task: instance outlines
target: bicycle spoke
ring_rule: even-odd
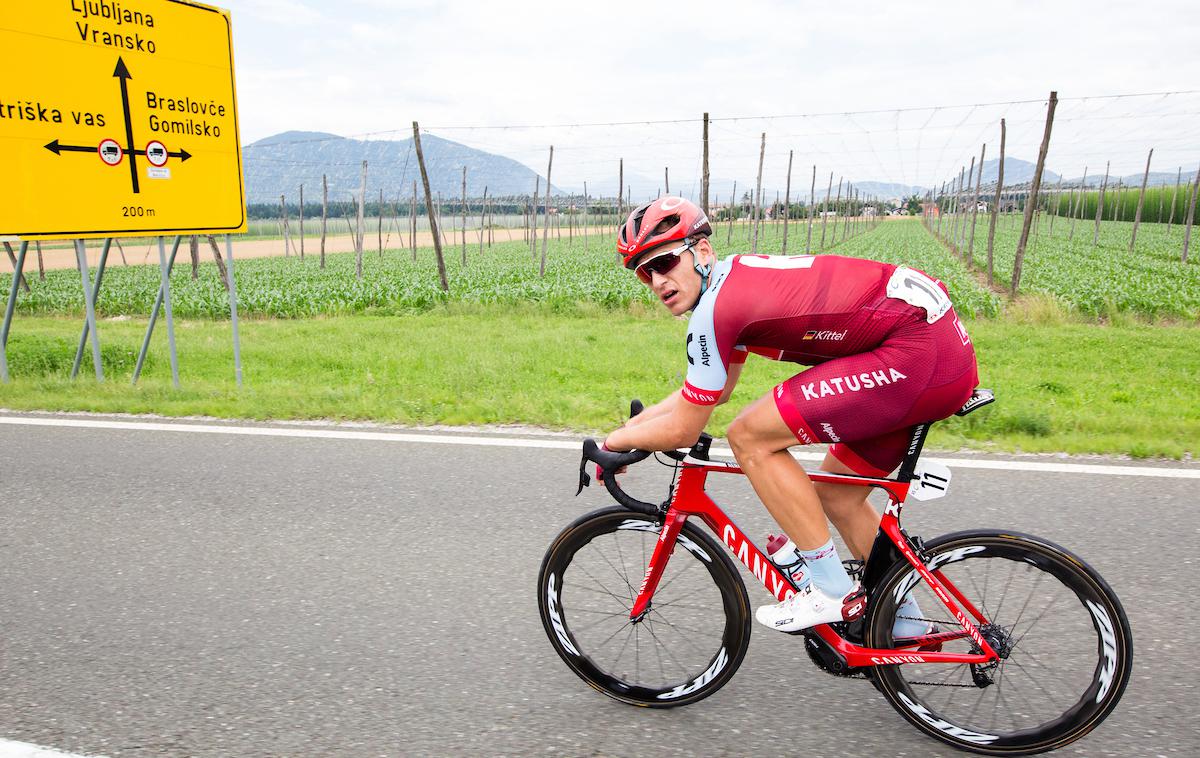
[[[1016,618],[1008,628],[1015,629],[1027,609],[1029,604],[1033,599],[1039,586],[1046,576],[1045,572],[1038,572],[1033,586],[1029,588],[1029,594],[1024,604],[1018,613]]]
[[[632,599],[636,594],[633,589],[632,585],[629,581],[627,573],[621,573],[599,547],[594,541],[589,544],[601,558],[621,580],[625,584],[630,596],[630,602],[632,605]]]
[[[570,586],[574,588],[599,594],[607,595],[619,603],[621,607],[627,611],[632,607],[622,595],[619,595],[608,589],[606,585],[594,576],[584,566],[572,566],[572,570],[578,570],[594,582],[601,589],[597,589],[573,582],[569,584],[564,581],[564,591],[566,586]]]
[[[616,547],[622,568],[622,576],[628,577],[628,569],[626,565],[620,545],[620,539],[618,536],[618,532],[613,532],[614,543]],[[632,586],[628,581],[625,581],[630,592],[630,606],[634,603],[635,598]],[[643,546],[645,541],[641,540]]]
[[[1033,677],[1019,662],[1010,659],[1006,662],[1006,666],[1012,666],[1016,668],[1018,672],[1025,675],[1040,691],[1046,695],[1054,706],[1061,709],[1062,707],[1050,692]]]
[[[661,591],[666,589],[681,576],[685,575],[689,571],[695,566],[698,565],[698,561],[689,561],[682,570],[676,571],[668,581],[656,588],[656,594]],[[673,562],[668,565],[675,565]]]
[[[1012,645],[1014,649],[1034,627],[1049,611],[1058,601],[1061,595],[1051,599],[1050,603],[1046,606],[1039,615],[1035,618],[1021,635],[1013,641]],[[1016,625],[1014,624],[1011,631],[1015,632]]]

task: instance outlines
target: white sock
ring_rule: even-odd
[[[800,553],[808,567],[813,584],[828,596],[841,599],[853,586],[831,538],[827,543],[813,550],[801,550]]]

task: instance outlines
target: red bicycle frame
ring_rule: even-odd
[[[893,648],[867,648],[848,641],[827,624],[814,627],[813,631],[854,667],[909,663],[948,663],[987,664],[1000,658],[980,633],[978,625],[989,623],[980,610],[937,570],[930,571],[919,558],[900,529],[899,515],[910,488],[910,482],[816,471],[807,473],[814,482],[861,485],[881,488],[889,495],[879,527],[962,626],[962,631],[936,633],[906,640],[904,645]],[[664,572],[684,523],[691,516],[699,517],[776,599],[781,601],[796,593],[791,583],[704,491],[709,472],[743,474],[742,470],[732,463],[698,462],[688,459],[681,464],[681,474],[665,517],[665,521],[629,616],[636,620],[648,611],[653,595]],[[978,654],[924,652],[914,649],[932,643],[969,637],[982,652]],[[974,622],[958,605],[966,608]]]

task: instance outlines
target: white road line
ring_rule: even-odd
[[[29,743],[0,739],[0,758],[103,758],[99,756],[86,756],[65,752],[52,748],[45,747]]]
[[[561,439],[534,439],[515,437],[320,429],[240,426],[191,423],[172,423],[66,418],[0,416],[0,424],[12,425],[155,432],[194,433],[390,442],[578,450],[581,440]],[[1047,463],[1030,461],[986,460],[971,458],[933,458],[925,458],[961,469],[965,468],[1090,475],[1129,476],[1200,479],[1200,469],[1070,463]],[[824,458],[822,453],[800,452],[794,455],[801,460],[816,461]],[[728,458],[732,455],[727,449],[714,448],[714,453]]]

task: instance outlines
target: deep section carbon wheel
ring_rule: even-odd
[[[743,660],[750,637],[750,609],[744,583],[722,546],[695,526],[685,523],[647,613],[635,622],[629,616],[661,529],[662,522],[621,508],[608,508],[585,515],[566,528],[548,549],[537,581],[541,621],[555,650],[575,673],[601,692],[626,703],[652,707],[671,707],[693,703],[715,692],[731,678]]]
[[[1002,658],[990,665],[912,663],[880,666],[874,670],[877,685],[894,708],[925,733],[961,749],[992,755],[1024,755],[1055,749],[1086,735],[1113,710],[1128,683],[1132,662],[1132,633],[1118,598],[1095,570],[1066,550],[1048,541],[1022,534],[991,531],[971,531],[944,536],[925,545],[929,568],[940,578],[944,576],[987,621],[978,625],[982,636]],[[951,639],[941,642],[942,652],[971,653],[981,652],[913,568],[901,560],[888,571],[872,594],[866,641],[870,647],[892,648],[897,609],[908,594],[916,601],[920,611],[905,610],[900,616],[912,625],[931,625]],[[958,602],[970,618],[973,612]]]

